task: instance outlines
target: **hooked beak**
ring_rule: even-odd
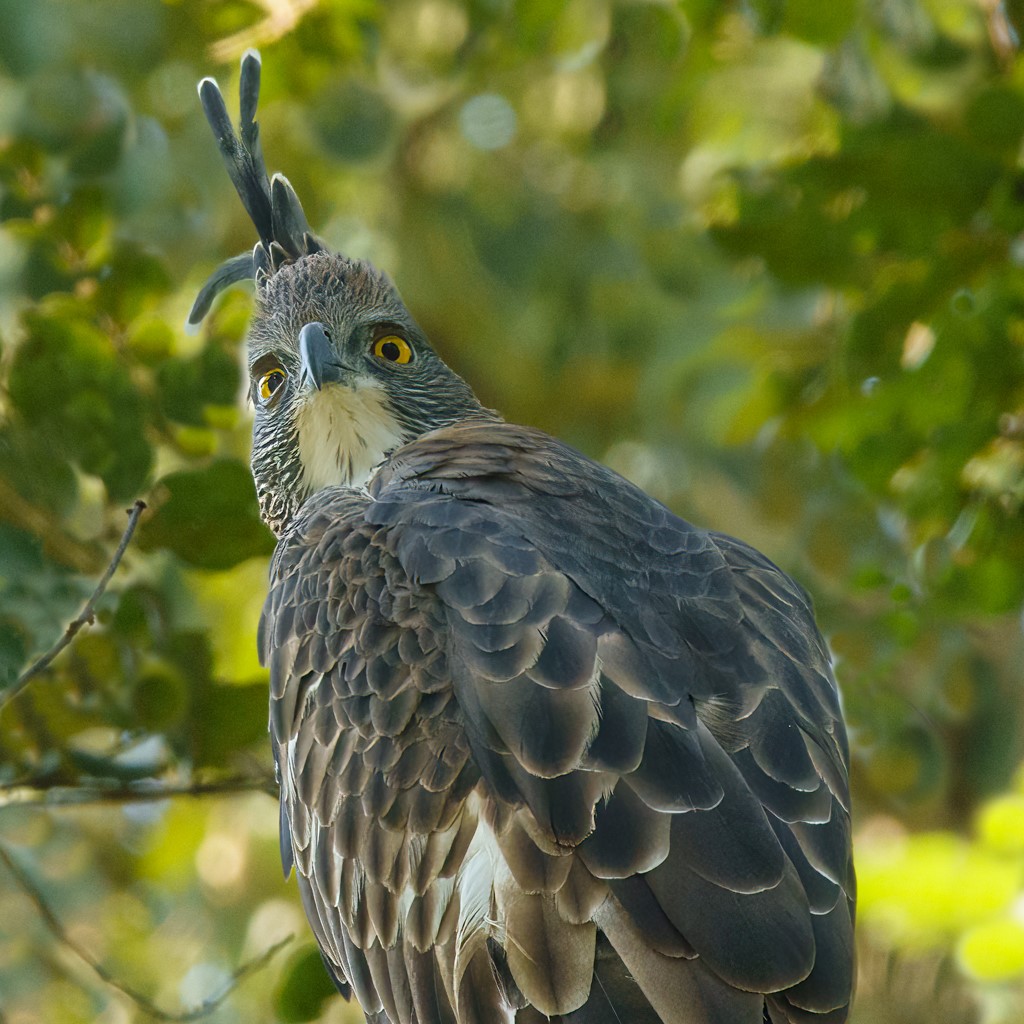
[[[319,392],[326,383],[346,383],[348,375],[347,368],[342,365],[338,358],[326,327],[321,322],[311,322],[302,327],[299,334],[300,371],[300,382],[304,383],[308,379]]]

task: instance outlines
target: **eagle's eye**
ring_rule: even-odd
[[[259,381],[258,390],[261,403],[265,405],[270,403],[286,379],[286,375],[283,369],[276,367],[262,375]]]
[[[403,338],[397,335],[385,335],[375,340],[372,346],[373,355],[384,360],[403,365],[408,364],[412,358],[412,349],[408,342]]]

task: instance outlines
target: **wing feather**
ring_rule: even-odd
[[[575,1011],[586,1002],[590,992],[595,954],[596,928],[592,922],[577,924],[568,921],[559,914],[553,895],[545,893],[520,893],[505,906],[506,952],[509,968],[517,986],[532,1006],[550,1017]]]
[[[308,914],[335,978],[350,986],[368,1014],[396,1024],[464,1024],[559,1017],[564,1024],[750,1024],[844,1021],[852,985],[853,897],[846,740],[828,656],[804,592],[766,558],[738,541],[692,527],[605,469],[536,432],[488,422],[440,430],[399,451],[372,479],[368,494],[327,490],[310,501],[275,556],[271,590],[260,631],[262,656],[271,669],[271,726],[283,781],[282,855],[295,864]]]

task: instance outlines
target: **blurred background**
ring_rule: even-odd
[[[227,294],[196,336],[181,328],[197,288],[217,264],[255,241],[197,104],[196,80],[215,73],[234,108],[238,58],[248,45],[263,50],[262,136],[270,170],[284,170],[328,243],[385,267],[443,356],[510,419],[542,427],[619,470],[689,519],[748,539],[810,588],[835,660],[851,729],[860,899],[861,982],[855,1024],[1008,1024],[1024,1020],[1024,522],[1024,70],[1013,26],[1024,26],[1024,5],[985,0],[398,0],[255,0],[0,0],[0,687],[53,644],[95,588],[139,497],[150,505],[90,628],[0,711],[0,1018],[5,1024],[202,1018],[215,1022],[357,1022],[362,1015],[331,995],[291,885],[280,877],[265,690],[253,643],[272,539],[259,522],[246,462],[250,416],[241,397],[240,348],[252,299],[244,285]]]

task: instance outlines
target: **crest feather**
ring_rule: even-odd
[[[198,88],[203,109],[234,187],[260,238],[253,252],[235,256],[218,267],[200,290],[187,320],[187,326],[196,327],[208,313],[216,296],[229,285],[250,278],[260,286],[282,266],[325,248],[310,228],[295,190],[283,175],[276,174],[270,179],[265,165],[255,116],[259,99],[261,64],[258,52],[250,49],[242,56],[240,78],[240,120],[237,134],[232,124],[223,95],[214,79],[204,77]]]

